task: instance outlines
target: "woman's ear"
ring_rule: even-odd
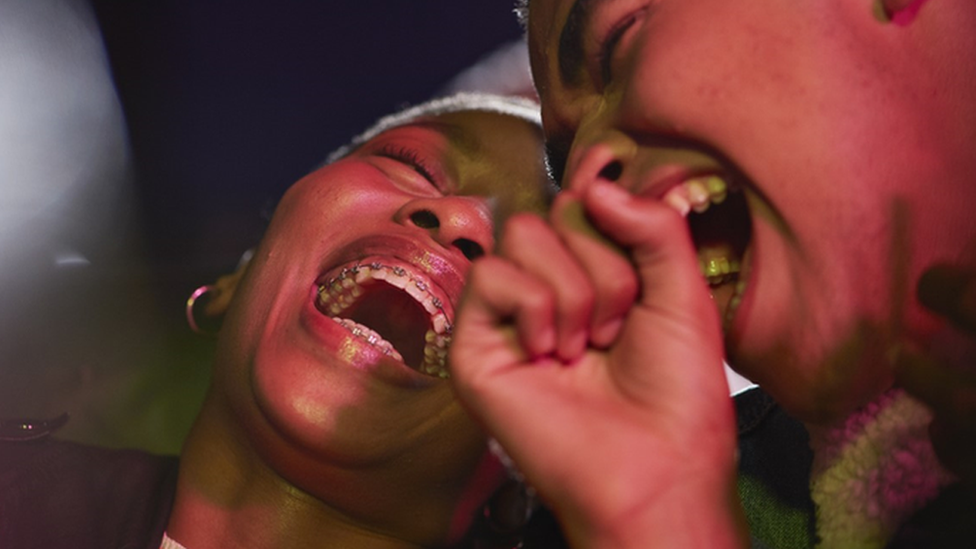
[[[216,283],[211,286],[211,290],[214,294],[204,307],[204,313],[210,317],[214,317],[223,316],[226,312],[249,265],[254,253],[254,248],[251,248],[242,255],[239,261],[236,269],[233,273],[219,277]]]
[[[204,314],[209,317],[218,317],[225,314],[247,269],[248,263],[241,264],[234,273],[222,276],[212,285],[210,298],[203,307]]]
[[[212,337],[216,335],[238,287],[246,272],[252,256],[252,250],[248,250],[242,257],[235,272],[221,277],[213,284],[200,286],[191,294],[186,304],[186,315],[189,326],[194,332]]]

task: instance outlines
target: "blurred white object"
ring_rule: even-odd
[[[538,101],[538,97],[533,84],[526,40],[517,40],[502,45],[486,55],[470,67],[464,70],[448,82],[441,92],[445,95],[461,92],[485,92],[506,95],[515,95]]]
[[[56,414],[65,411],[66,395],[76,393],[100,366],[114,360],[110,349],[122,348],[117,342],[105,343],[122,334],[110,322],[126,322],[118,310],[108,311],[112,297],[125,291],[119,279],[118,257],[133,265],[132,201],[127,182],[129,154],[124,120],[96,20],[86,0],[0,0],[0,303],[0,414]]]
[[[36,268],[35,260],[42,256],[52,265],[55,249],[63,251],[81,241],[94,241],[112,220],[104,215],[118,204],[120,180],[128,159],[126,134],[121,109],[114,90],[98,27],[87,3],[73,0],[3,0],[0,4],[0,261],[0,288],[18,284],[18,279],[32,279],[39,274],[16,268],[19,264]]]
[[[756,387],[757,385],[733,370],[731,368],[728,364],[723,361],[725,372],[731,395],[736,395],[749,389]]]

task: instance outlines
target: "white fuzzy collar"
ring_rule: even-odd
[[[817,528],[821,547],[852,547],[863,548],[884,547],[901,523],[937,496],[941,488],[955,480],[940,464],[929,441],[928,431],[931,415],[927,408],[901,390],[891,390],[869,405],[849,417],[843,425],[811,435],[814,460],[811,478],[811,496],[817,508]]]
[[[164,532],[162,541],[160,549],[186,549],[185,547],[174,540],[168,536],[168,534]]]

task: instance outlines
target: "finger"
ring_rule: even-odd
[[[565,245],[571,250],[588,278],[593,298],[592,313],[589,323],[591,343],[598,348],[608,347],[616,338],[625,317],[637,296],[639,287],[635,271],[625,251],[597,231],[586,217],[582,204],[577,196],[568,192],[556,198],[550,216],[552,223]]]
[[[593,291],[586,274],[555,233],[543,219],[533,215],[523,214],[510,219],[507,223],[497,252],[526,272],[548,285],[554,297],[556,342],[556,356],[565,361],[576,360],[584,351],[587,344],[590,313],[593,306]]]
[[[586,190],[584,201],[587,213],[601,232],[628,250],[638,274],[640,293],[637,303],[628,314],[624,328],[612,352],[621,359],[613,361],[626,382],[634,385],[633,396],[640,398],[641,390],[651,394],[653,387],[665,387],[691,401],[701,403],[727,393],[722,364],[723,349],[719,317],[699,268],[696,253],[686,222],[677,212],[657,199],[632,196],[623,189],[608,183],[595,183]],[[654,355],[654,362],[632,358]]]
[[[643,305],[657,309],[688,314],[700,319],[699,324],[714,333],[719,329],[716,309],[712,303],[706,284],[700,272],[696,252],[686,221],[674,210],[659,200],[632,196],[620,187],[609,183],[597,182],[590,186],[584,196],[584,204],[591,218],[601,232],[630,251],[630,256],[636,267],[641,289],[640,301]]]
[[[976,332],[976,272],[956,266],[941,264],[928,269],[919,280],[917,291],[919,301],[925,306],[933,311],[946,317],[959,327],[972,332]]]
[[[551,354],[555,347],[555,331],[553,325],[553,295],[548,286],[531,275],[522,271],[515,265],[497,256],[488,256],[473,263],[468,275],[468,281],[457,318],[452,348],[464,349],[472,356],[466,356],[458,363],[479,362],[492,362],[502,366],[540,356]],[[478,356],[481,351],[494,351],[499,348],[507,349],[510,353],[508,361],[488,361]],[[515,341],[510,339],[514,328]]]

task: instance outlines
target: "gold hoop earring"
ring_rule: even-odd
[[[194,308],[198,300],[204,295],[216,289],[214,285],[202,285],[193,291],[186,302],[186,316],[188,324],[192,331],[197,334],[209,337],[215,337],[217,333],[202,329],[198,324],[194,312]]]

